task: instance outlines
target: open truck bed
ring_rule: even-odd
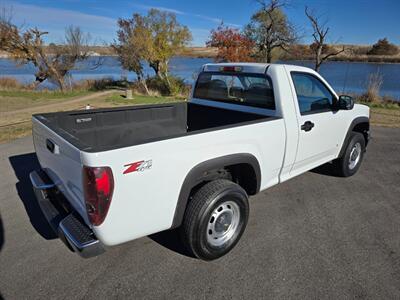
[[[243,125],[271,118],[263,115],[208,106],[185,102],[168,104],[138,106],[80,111],[60,112],[34,115],[35,119],[39,121],[80,150],[88,152],[95,152],[104,151],[167,139],[215,129],[221,127]]]

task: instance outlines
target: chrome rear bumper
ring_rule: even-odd
[[[38,170],[30,173],[30,178],[36,198],[43,213],[50,225],[54,231],[66,245],[69,249],[77,253],[82,257],[87,258],[102,254],[105,250],[103,245],[95,236],[93,232],[70,207],[62,194],[58,190],[56,186],[46,174],[43,170]]]

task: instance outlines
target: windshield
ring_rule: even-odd
[[[194,92],[194,98],[219,101],[252,106],[275,110],[275,104],[272,86],[270,79],[266,75],[233,73],[208,72],[204,72],[199,75]]]

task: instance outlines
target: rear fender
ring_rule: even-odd
[[[231,166],[241,164],[247,164],[252,167],[257,180],[255,193],[258,193],[260,189],[261,177],[261,171],[259,163],[256,157],[250,154],[244,153],[239,154],[234,154],[216,158],[200,163],[190,170],[185,179],[181,188],[171,228],[179,227],[182,222],[184,214],[192,189],[202,182],[206,181],[212,171],[222,169]]]

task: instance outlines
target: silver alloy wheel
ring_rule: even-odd
[[[350,170],[352,170],[356,167],[359,162],[360,161],[362,148],[360,143],[356,143],[351,150],[348,165]]]
[[[224,244],[232,238],[235,233],[238,229],[240,221],[240,211],[239,207],[235,202],[231,201],[226,201],[219,205],[213,212],[209,220],[207,228],[207,240],[210,245],[218,247]]]

